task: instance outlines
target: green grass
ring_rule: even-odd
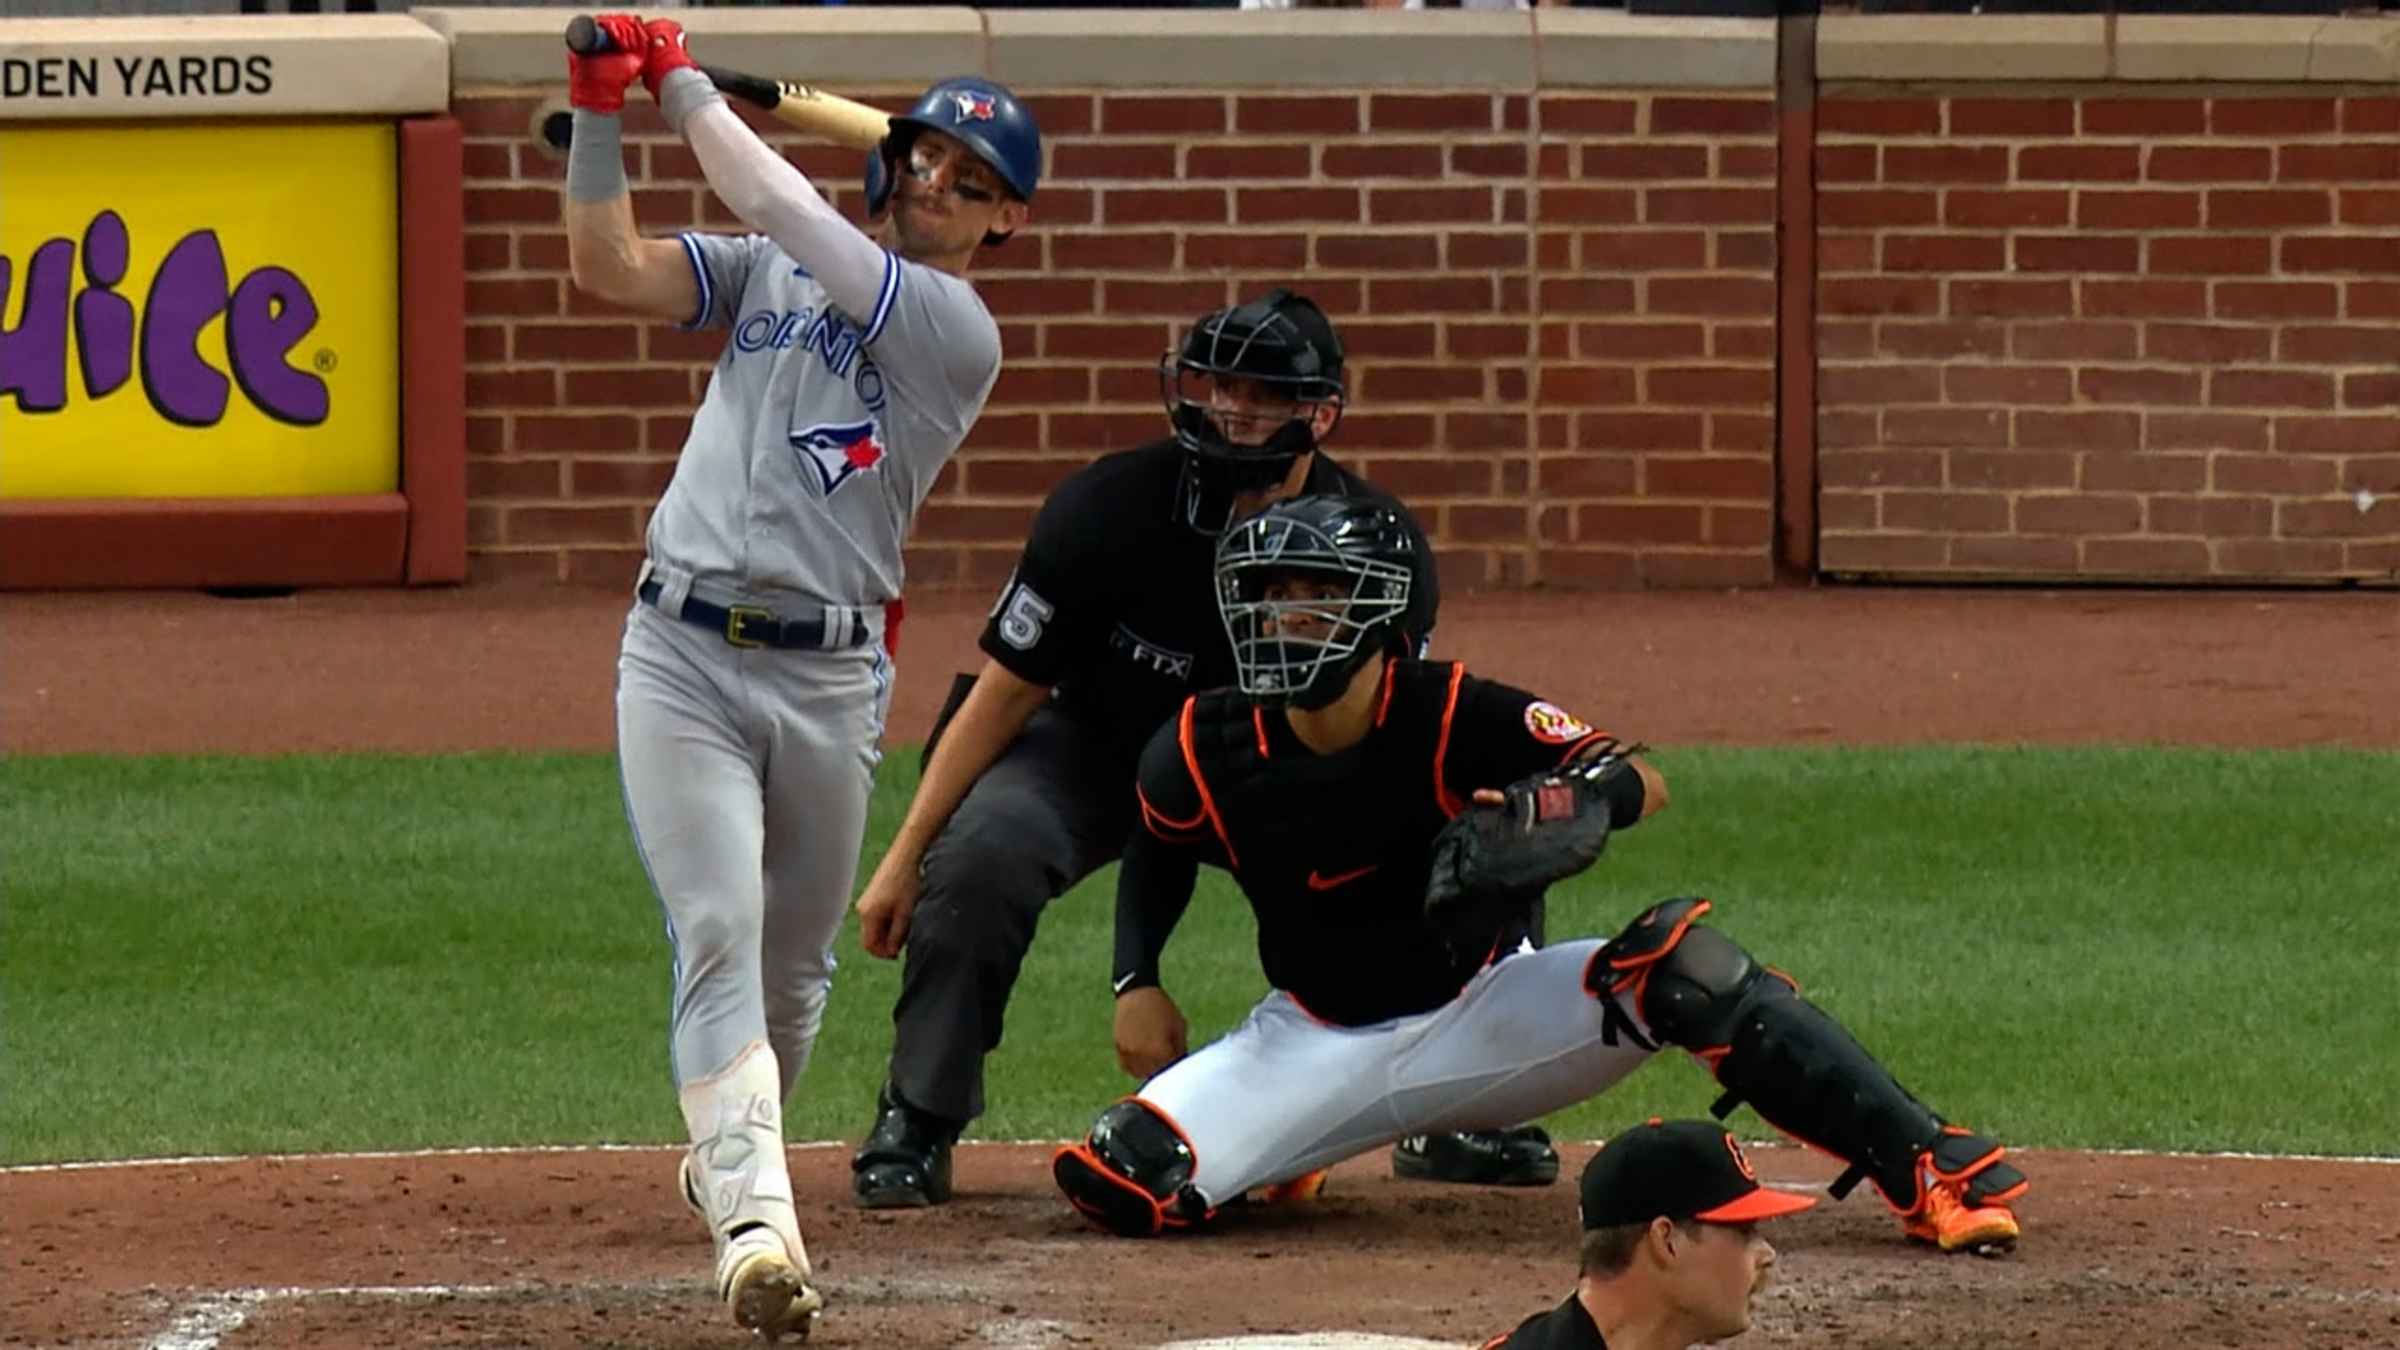
[[[449,758],[14,758],[0,773],[0,1160],[680,1138],[664,1051],[668,959],[658,911],[631,852],[608,756],[485,756]],[[2023,1145],[2389,1153],[2400,1108],[2400,1021],[2391,1014],[2400,913],[2390,889],[2400,866],[2400,758],[2385,753],[1996,749],[1682,751],[1659,757],[1675,784],[1675,808],[1615,842],[1601,866],[1552,896],[1553,938],[1611,933],[1651,898],[1694,891],[1716,898],[1722,928],[1805,986],[1936,1108]],[[1063,1138],[1125,1088],[1108,1043],[1109,872],[1053,906],[1014,1000],[979,1137]],[[888,1046],[897,966],[860,955],[851,924],[817,1063],[790,1106],[792,1138],[852,1139],[863,1129]],[[1247,909],[1213,873],[1167,954],[1168,982],[1202,1038],[1227,1028],[1261,992]],[[1585,1138],[1654,1112],[1698,1114],[1714,1087],[1684,1056],[1666,1055],[1608,1096],[1553,1117],[1553,1128]],[[905,806],[914,755],[893,754],[878,790],[870,855]]]

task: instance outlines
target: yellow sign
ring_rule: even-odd
[[[343,495],[397,490],[399,426],[396,133],[387,122],[198,123],[0,127],[0,497],[24,499]]]

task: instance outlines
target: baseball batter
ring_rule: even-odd
[[[817,1306],[784,1160],[781,1105],[808,1062],[827,998],[833,943],[851,894],[891,679],[889,652],[900,612],[903,543],[918,505],[979,414],[1000,370],[998,327],[963,275],[980,244],[1002,240],[1025,223],[1041,160],[1036,127],[1007,89],[973,78],[936,84],[869,159],[869,214],[886,217],[872,238],[839,215],[805,177],[747,129],[693,64],[675,23],[614,14],[599,21],[616,52],[570,59],[575,125],[564,206],[577,287],[648,316],[730,331],[671,480],[654,514],[618,666],[618,741],[625,803],[636,846],[663,905],[673,964],[670,1058],[690,1141],[682,1187],[715,1238],[717,1293],[744,1327],[805,1335]],[[694,152],[711,188],[753,233],[644,239],[636,231],[622,165],[618,112],[637,75]]]
[[[1376,503],[1306,496],[1273,506],[1228,533],[1218,551],[1219,607],[1234,649],[1238,688],[1194,697],[1145,749],[1138,783],[1144,827],[1124,853],[1118,900],[1116,1042],[1128,1070],[1157,1076],[1100,1115],[1086,1140],[1057,1154],[1053,1174],[1069,1200],[1096,1224],[1129,1236],[1196,1224],[1251,1188],[1277,1186],[1410,1133],[1485,1128],[1536,1117],[1602,1093],[1670,1043],[1694,1053],[1728,1090],[1780,1128],[1850,1163],[1837,1195],[1863,1177],[1881,1188],[1909,1235],[1952,1251],[2007,1246],[2019,1233],[2009,1205],[2028,1185],[1994,1142],[1946,1124],[1907,1093],[1838,1023],[1700,919],[1710,902],[1690,897],[1656,904],[1615,938],[1509,952],[1510,905],[1596,858],[1609,828],[1627,829],[1666,805],[1663,776],[1619,743],[1559,706],[1447,664],[1407,659],[1390,636],[1409,594],[1414,537]],[[1273,990],[1231,1034],[1183,1058],[1184,1021],[1161,985],[1160,958],[1203,862],[1231,872],[1255,910],[1263,970]]]

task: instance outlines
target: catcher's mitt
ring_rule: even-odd
[[[1445,825],[1435,839],[1425,909],[1428,920],[1445,932],[1463,934],[1494,927],[1531,903],[1548,885],[1586,869],[1601,856],[1611,827],[1610,787],[1616,776],[1638,772],[1629,760],[1644,747],[1606,741],[1596,755],[1566,767],[1525,778],[1507,787],[1501,805],[1474,805]]]

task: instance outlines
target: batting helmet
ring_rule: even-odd
[[[1315,709],[1330,705],[1345,691],[1354,672],[1378,651],[1405,656],[1413,643],[1404,629],[1416,574],[1423,561],[1418,535],[1394,508],[1371,499],[1313,494],[1276,503],[1226,532],[1215,554],[1217,605],[1233,649],[1238,689],[1264,703]],[[1285,593],[1270,596],[1271,583],[1286,582]],[[1293,581],[1317,583],[1300,588],[1287,585]]]
[[[1208,535],[1222,531],[1230,520],[1234,496],[1280,483],[1300,456],[1317,448],[1313,419],[1317,405],[1338,403],[1343,393],[1343,349],[1331,322],[1311,300],[1280,287],[1257,299],[1202,317],[1161,364],[1162,396],[1176,439],[1186,455],[1176,508],[1186,524]],[[1293,406],[1291,416],[1259,442],[1247,443],[1227,438],[1214,402],[1223,381],[1252,380],[1270,399]]]
[[[975,76],[958,76],[931,85],[908,113],[892,116],[888,133],[868,157],[865,180],[868,215],[879,215],[889,203],[900,170],[916,137],[927,128],[941,131],[959,140],[992,168],[1018,199],[1030,202],[1040,178],[1042,155],[1038,129],[1030,112],[1004,85]],[[986,234],[986,244],[1004,243],[1006,235]]]

